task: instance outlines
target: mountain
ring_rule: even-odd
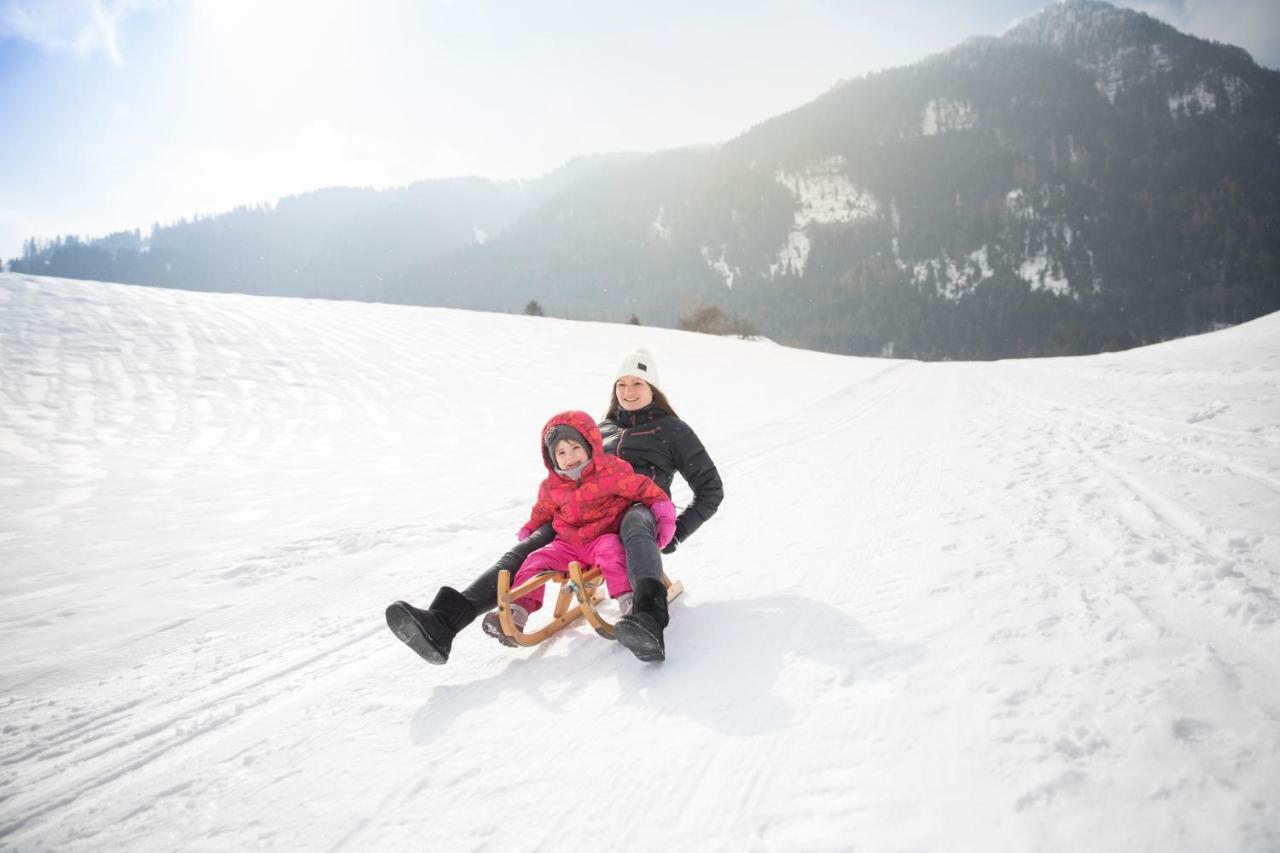
[[[0,849],[25,851],[280,850],[661,850],[1230,851],[1272,853],[1280,836],[1280,590],[1280,417],[1280,313],[1220,332],[1121,353],[1064,359],[945,364],[839,356],[670,330],[430,308],[190,292],[0,274],[0,683],[3,695]],[[536,649],[506,649],[471,625],[458,636],[446,667],[429,667],[386,630],[382,608],[399,597],[425,606],[441,584],[465,585],[513,542],[545,473],[536,451],[542,423],[558,408],[601,406],[618,357],[639,345],[655,353],[669,398],[700,436],[723,476],[727,497],[718,513],[663,564],[687,589],[672,605],[666,663],[648,666],[579,623]]]
[[[997,37],[976,38],[913,65],[842,82],[808,104],[759,124],[720,146],[599,160],[534,194],[478,183],[466,197],[441,201],[438,215],[336,231],[303,258],[279,258],[247,236],[219,243],[229,252],[274,259],[256,277],[258,292],[298,293],[328,270],[332,296],[515,312],[534,299],[552,315],[672,325],[694,305],[717,305],[777,340],[832,352],[950,359],[1081,353],[1122,348],[1237,323],[1280,307],[1280,73],[1259,66],[1241,49],[1188,36],[1144,14],[1092,0],[1071,0],[1048,7]],[[185,277],[243,291],[246,276],[224,271],[218,278]],[[56,272],[32,263],[21,270]]]
[[[428,264],[411,278],[421,302],[512,309],[535,297],[553,312],[620,319],[631,313],[667,325],[691,299],[715,302],[752,319],[770,337],[824,350],[944,358],[1066,353],[1122,347],[1237,322],[1280,306],[1280,76],[1256,65],[1242,50],[1186,36],[1148,16],[1097,2],[1070,2],[1049,7],[998,38],[979,38],[917,64],[843,83],[809,104],[765,122],[714,151],[665,153],[576,186],[481,250],[470,249]]]
[[[242,208],[223,214],[154,227],[146,238],[139,231],[116,233],[100,239],[60,238],[45,244],[29,239],[24,256],[9,263],[15,271],[199,290],[366,300],[382,297],[386,280],[417,264],[464,246],[479,245],[602,165],[626,162],[635,155],[601,155],[577,158],[538,181],[497,182],[475,177],[423,181],[395,189],[331,188],[283,198],[275,204]]]

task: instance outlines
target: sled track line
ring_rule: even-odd
[[[1046,414],[1037,415],[1068,440],[1095,469],[1137,500],[1164,533],[1162,543],[1175,551],[1184,550],[1198,557],[1197,561],[1205,565],[1236,566],[1238,558],[1214,546],[1209,532],[1175,500],[1166,496],[1139,477],[1126,472],[1094,450],[1074,431]],[[1240,572],[1234,571],[1219,579],[1228,586],[1233,599],[1244,599],[1245,613],[1251,613],[1247,620],[1261,628],[1275,623],[1280,617],[1280,601],[1269,585],[1256,582]],[[1184,597],[1194,588],[1194,577],[1181,573],[1179,583],[1184,591],[1172,593],[1159,610],[1166,621],[1158,624],[1168,628],[1174,621],[1179,632],[1191,636],[1203,636],[1194,619],[1187,615],[1188,600]],[[1092,513],[1093,524],[1108,518],[1128,528],[1135,541],[1150,539],[1124,518],[1124,511],[1113,511],[1108,514]],[[1223,592],[1218,592],[1215,603],[1220,615],[1235,615],[1240,602],[1230,605],[1222,601]],[[1135,599],[1134,605],[1145,614],[1150,612],[1148,604],[1139,605]],[[1170,607],[1181,614],[1174,616]]]
[[[1269,586],[1256,583],[1245,575],[1235,572],[1221,580],[1230,582],[1229,597],[1237,603],[1228,607],[1221,590],[1201,591],[1200,595],[1214,598],[1197,598],[1192,591],[1192,578],[1184,576],[1180,581],[1180,589],[1146,600],[1139,601],[1127,589],[1113,588],[1110,593],[1113,599],[1124,599],[1148,623],[1194,640],[1219,655],[1219,649],[1230,648],[1238,654],[1246,654],[1252,642],[1241,638],[1238,632],[1270,627],[1280,620],[1280,600]],[[1133,494],[1173,538],[1181,538],[1185,547],[1205,560],[1233,566],[1237,561],[1212,546],[1208,537],[1177,503],[1165,497],[1138,478],[1126,474],[1091,450],[1082,439],[1066,429],[1068,439],[1106,475]],[[1217,620],[1223,620],[1227,631],[1209,631],[1207,627],[1209,613]],[[1236,609],[1242,605],[1249,615],[1243,623]],[[1213,601],[1213,610],[1205,612],[1206,601]]]
[[[1091,408],[1050,401],[1036,395],[1024,394],[1006,386],[1007,393],[1038,404],[1039,410],[1028,409],[1028,414],[1038,417],[1051,429],[1060,432],[1098,469],[1132,495],[1169,534],[1161,544],[1171,550],[1158,560],[1164,562],[1181,550],[1197,555],[1196,562],[1202,564],[1195,574],[1179,574],[1183,595],[1200,595],[1202,604],[1212,600],[1217,611],[1256,630],[1280,622],[1280,600],[1268,578],[1274,574],[1247,549],[1242,553],[1229,541],[1223,541],[1229,532],[1203,525],[1177,501],[1136,474],[1129,473],[1090,446],[1090,442],[1052,413],[1052,408],[1076,414],[1075,425],[1087,431],[1092,424],[1132,435],[1219,467],[1230,475],[1280,494],[1275,479],[1220,457],[1190,448]],[[1133,539],[1142,540],[1148,538],[1128,521]]]
[[[1137,477],[1124,472],[1090,448],[1087,443],[1072,431],[1064,429],[1064,433],[1077,449],[1099,469],[1109,476],[1141,501],[1156,519],[1182,537],[1194,549],[1205,555],[1218,560],[1227,559],[1226,555],[1218,553],[1207,545],[1207,531],[1196,522],[1194,518],[1173,500],[1164,496]]]
[[[197,739],[239,722],[244,722],[251,713],[295,692],[295,678],[257,697],[252,692],[270,682],[284,681],[291,675],[307,671],[317,662],[382,634],[383,626],[375,626],[325,649],[278,668],[253,680],[176,712],[171,712],[161,721],[150,721],[132,733],[117,735],[113,741],[86,755],[74,758],[76,764],[123,752],[127,753],[113,764],[66,786],[63,791],[22,817],[0,826],[0,839],[6,838],[37,820],[126,775],[150,764]],[[44,790],[46,784],[62,774],[62,769],[58,768],[33,780],[22,780],[23,787],[33,785]],[[189,721],[192,728],[159,744],[152,742],[156,736]],[[113,720],[100,719],[103,726],[114,722],[143,701],[139,700],[127,706],[118,706]],[[199,713],[222,708],[222,713],[203,723],[191,721]],[[343,664],[332,672],[360,662],[365,658],[357,658]],[[66,743],[73,735],[65,729],[61,742]],[[142,745],[141,753],[128,747]]]
[[[130,711],[143,703],[144,699],[135,699],[126,703],[114,706],[100,713],[91,715],[42,738],[41,746],[25,746],[0,756],[0,766],[9,766],[42,756],[51,749],[61,746],[69,741],[88,742],[80,735],[106,727],[127,716]]]
[[[900,383],[887,381],[891,375],[895,375],[905,368],[920,366],[914,362],[902,362],[844,388],[837,394],[830,395],[807,406],[806,411],[843,397],[850,393],[861,393],[862,395],[856,404],[841,412],[836,420],[816,428],[801,428],[805,422],[801,417],[787,423],[795,423],[797,439],[783,446],[789,449],[801,445],[826,442],[847,430],[850,425],[863,419],[868,413],[877,409],[884,401],[901,392]],[[740,476],[753,473],[772,464],[767,457],[774,448],[765,452],[751,452],[752,462],[734,469],[735,474]]]
[[[1184,445],[1154,430],[1133,424],[1093,408],[1049,399],[1027,393],[1000,382],[999,387],[1011,395],[1037,403],[1044,407],[1059,408],[1110,426],[1118,428],[1176,451],[1196,458],[1203,462],[1220,466],[1236,475],[1250,480],[1280,495],[1280,480],[1266,473],[1218,454]],[[1174,421],[1163,421],[1175,425]]]
[[[1197,552],[1217,560],[1222,560],[1226,557],[1207,546],[1207,531],[1185,510],[1174,500],[1163,495],[1137,477],[1123,471],[1089,446],[1088,442],[1048,411],[1028,411],[1031,416],[1036,417],[1067,438],[1081,455],[1100,471],[1138,499],[1161,524],[1178,535]],[[1086,409],[1062,404],[1033,395],[1024,394],[1006,386],[997,386],[1008,393],[1044,406],[1075,410],[1080,414],[1110,426],[1126,426],[1109,418],[1098,416]],[[1176,451],[1185,449],[1170,444]]]
[[[138,698],[75,721],[58,730],[42,735],[40,747],[24,747],[0,755],[0,766],[6,766],[48,755],[51,750],[71,742],[84,746],[102,737],[83,737],[84,733],[102,729],[126,717],[147,700]],[[261,665],[258,659],[266,652],[258,651],[206,676],[202,682],[207,686],[212,686],[255,670]],[[197,713],[220,700],[215,699],[195,708],[192,712]],[[287,667],[273,676],[265,676],[260,681],[267,680],[287,673],[294,667]],[[52,757],[63,755],[64,751],[55,753]],[[95,753],[87,758],[96,757],[99,753]],[[317,657],[323,657],[325,653],[319,653]],[[303,639],[313,636],[308,633]]]
[[[1280,432],[1268,433],[1236,430],[1214,425],[1203,421],[1168,418],[1143,412],[1133,413],[1133,420],[1155,425],[1163,425],[1179,430],[1186,430],[1196,433],[1205,433],[1235,439],[1247,439],[1251,441],[1261,441],[1269,445],[1280,445]],[[1086,384],[1094,384],[1100,377],[1091,371],[1077,370],[1063,370],[1064,375]],[[1051,376],[1057,371],[1027,363],[1033,360],[1022,360],[1017,366],[1023,373],[1044,376]]]

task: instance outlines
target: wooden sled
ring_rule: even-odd
[[[568,572],[552,571],[544,572],[515,588],[510,590],[511,573],[505,569],[499,573],[497,601],[500,623],[505,635],[521,646],[530,646],[538,644],[582,617],[604,638],[612,640],[615,636],[614,625],[602,618],[595,607],[604,600],[603,577],[598,567],[593,566],[584,572],[577,561],[569,563]],[[559,581],[559,589],[552,612],[552,620],[547,624],[534,632],[523,632],[516,627],[513,620],[510,605],[534,590],[552,581]],[[664,572],[663,577],[669,603],[683,591],[683,582],[672,582]]]

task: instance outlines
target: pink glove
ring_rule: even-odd
[[[529,538],[535,528],[533,528],[526,524],[526,525],[520,528],[516,535],[519,542],[523,542]]]
[[[666,546],[674,536],[676,525],[676,519],[675,506],[671,500],[656,502],[649,507],[654,516],[657,523],[656,540],[660,549]]]

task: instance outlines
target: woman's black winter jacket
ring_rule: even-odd
[[[715,513],[723,498],[722,481],[714,463],[695,433],[686,423],[652,405],[630,413],[616,406],[608,419],[599,424],[605,451],[618,456],[631,464],[635,471],[651,479],[670,496],[674,473],[679,472],[693,491],[693,501],[677,516],[676,538],[682,542]]]

